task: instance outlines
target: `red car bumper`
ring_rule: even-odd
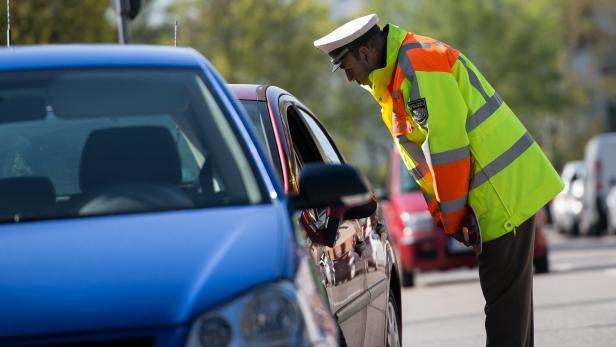
[[[436,228],[431,230],[418,230],[414,232],[412,238],[404,236],[397,240],[399,253],[403,268],[407,272],[415,270],[427,271],[434,270],[444,270],[461,267],[473,267],[477,265],[477,259],[472,249],[464,250],[460,251],[459,247],[453,247],[457,241],[446,235],[443,230]]]

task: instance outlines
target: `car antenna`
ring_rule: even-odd
[[[178,22],[179,21],[175,20],[174,31],[174,47],[177,47],[177,36],[178,26]]]
[[[10,49],[11,43],[11,36],[10,17],[10,0],[7,0],[7,47],[9,47]]]

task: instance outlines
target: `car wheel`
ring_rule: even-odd
[[[607,221],[607,234],[610,235],[616,234],[616,220],[613,220],[608,214]]]
[[[413,287],[414,285],[414,273],[411,271],[404,271],[403,276],[403,286],[406,287]]]
[[[389,294],[389,298],[387,307],[386,328],[386,347],[401,347],[401,334],[400,325],[398,319],[399,316],[398,311],[398,306],[393,292],[390,287]]]
[[[579,222],[574,222],[570,231],[570,235],[576,237],[580,235],[580,229]]]
[[[535,273],[537,274],[548,273],[549,271],[549,266],[547,254],[544,256],[539,258],[535,258],[534,261]]]

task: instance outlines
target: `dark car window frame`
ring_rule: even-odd
[[[285,107],[285,115],[294,149],[296,150],[304,163],[320,162],[324,162],[324,159],[320,149],[317,144],[313,136],[305,123],[301,118],[301,114],[295,105],[291,104]]]
[[[328,163],[333,164],[340,164],[345,162],[339,150],[327,132],[322,125],[310,111],[302,107],[298,107],[300,116],[312,138],[315,144],[318,148],[323,158],[329,158],[332,156],[336,156]],[[325,145],[320,141],[318,141],[319,137],[318,132],[322,135],[323,139],[331,149],[331,151],[323,146]]]

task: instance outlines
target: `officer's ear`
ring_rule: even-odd
[[[369,61],[372,54],[372,53],[369,47],[365,46],[361,46],[358,50],[360,60],[368,62]]]

